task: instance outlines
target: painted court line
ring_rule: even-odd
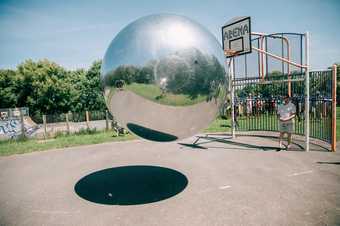
[[[218,188],[221,189],[221,190],[230,188],[232,186],[227,185],[226,186],[222,186]]]
[[[288,175],[289,176],[296,176],[305,174],[309,174],[313,172],[312,170],[308,170],[310,171],[306,171],[295,173]]]
[[[198,192],[199,194],[203,194],[204,193],[216,191],[216,189],[212,188],[208,188],[210,189],[206,189]],[[229,185],[225,185],[227,186],[221,186],[217,188],[221,190],[227,189],[232,187]]]

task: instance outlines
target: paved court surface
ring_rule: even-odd
[[[5,157],[0,157],[0,225],[148,225],[311,225],[340,225],[340,152],[334,153],[320,151],[302,152],[295,149],[288,151],[276,151],[274,141],[249,137],[242,137],[237,140],[224,142],[203,142],[197,147],[175,143],[162,144],[138,140],[78,147]],[[104,174],[102,170],[125,166],[140,166],[157,166],[175,170],[187,178],[179,192],[163,200],[152,202],[152,196],[158,197],[168,189],[170,196],[177,182],[167,176],[166,171],[151,172],[149,178],[142,176],[135,177],[127,183],[126,191],[120,190],[121,194],[131,192],[137,193],[129,196],[135,199],[128,205],[116,203],[102,204],[100,194],[108,201],[117,195],[113,180],[118,177],[112,172]],[[89,179],[89,175],[96,179],[87,185],[95,186],[85,188],[83,195],[95,195],[92,202],[78,195],[74,186],[85,179]],[[153,189],[146,192],[140,192],[139,186],[148,189],[142,183],[149,183],[154,180]],[[130,179],[127,173],[124,178],[120,177],[121,185]],[[261,142],[268,148],[252,149]],[[182,143],[191,143],[195,138],[191,138]],[[143,200],[137,205],[132,205],[133,201]],[[157,189],[157,180],[162,182]],[[241,146],[233,142],[242,142]]]

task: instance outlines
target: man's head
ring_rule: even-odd
[[[290,99],[289,95],[286,95],[284,98],[284,103],[287,104],[289,103]]]

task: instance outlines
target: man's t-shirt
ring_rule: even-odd
[[[290,117],[291,114],[295,114],[296,112],[296,108],[294,104],[290,102],[286,105],[284,104],[279,106],[278,109],[278,113],[280,116],[280,118],[284,119]],[[292,123],[292,119],[285,122],[286,123]]]

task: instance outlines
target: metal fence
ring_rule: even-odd
[[[278,125],[277,108],[282,103],[283,97],[287,95],[289,82],[291,87],[291,99],[296,107],[296,116],[294,126],[294,134],[305,135],[304,126],[305,118],[304,114],[305,102],[304,78],[303,74],[294,73],[288,79],[288,75],[276,75],[268,76],[263,80],[259,78],[239,78],[235,79],[233,84],[235,88],[235,117],[236,131],[278,131]],[[330,143],[332,139],[332,71],[318,71],[310,72],[310,115],[309,119],[310,127],[310,136]]]
[[[74,122],[85,122],[86,120],[86,111],[82,111],[84,112],[76,112],[62,113],[50,114],[46,114],[46,119],[47,123],[53,123],[66,122],[66,115],[68,115],[68,117],[69,121]],[[106,112],[104,111],[88,111],[89,119],[90,121],[99,120],[105,120],[106,118]],[[39,114],[37,115],[33,115],[31,116],[32,120],[38,124],[42,124],[43,122],[43,114]],[[110,120],[112,120],[112,116],[108,112],[108,116]]]

